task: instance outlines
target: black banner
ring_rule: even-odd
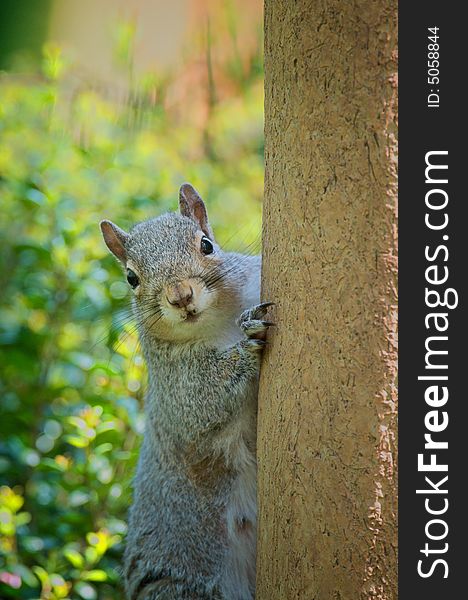
[[[467,171],[465,141],[466,126],[464,60],[466,56],[462,4],[430,1],[423,3],[400,2],[399,22],[399,348],[399,599],[404,600],[465,597],[467,512],[467,399],[463,378],[468,371],[465,338],[468,332],[466,313],[466,282],[468,275],[465,244],[468,239],[465,223],[466,194],[462,182]]]

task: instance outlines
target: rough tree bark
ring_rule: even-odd
[[[265,100],[266,180],[265,185],[263,298],[277,302],[274,314],[277,325],[262,367],[259,404],[259,521],[257,598],[261,600],[322,600],[395,599],[397,582],[396,371],[396,29],[397,0],[296,0],[265,0]]]

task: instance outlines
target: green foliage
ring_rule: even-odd
[[[126,514],[131,498],[131,479],[143,426],[142,407],[144,369],[129,312],[129,296],[123,275],[101,240],[98,221],[109,217],[123,227],[176,207],[178,185],[190,180],[204,195],[217,236],[239,250],[258,240],[263,182],[262,84],[257,60],[242,91],[212,106],[202,127],[174,115],[142,88],[125,103],[116,103],[89,85],[71,88],[64,73],[68,67],[56,46],[45,48],[42,76],[32,83],[9,76],[0,78],[0,195],[2,210],[0,248],[1,261],[0,356],[1,371],[0,472],[0,598],[83,599],[120,599],[119,567],[126,529]],[[120,55],[123,61],[130,51],[131,29],[118,31]]]

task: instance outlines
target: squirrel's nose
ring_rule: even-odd
[[[172,306],[176,306],[182,308],[187,307],[191,301],[193,297],[193,289],[190,285],[178,284],[171,287],[167,292],[166,297],[168,301]]]

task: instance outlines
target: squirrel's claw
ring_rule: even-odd
[[[273,302],[264,302],[250,309],[251,313],[251,318],[256,319],[261,318],[265,316],[267,312],[267,310],[270,306],[274,306],[276,304]]]
[[[242,327],[242,324],[248,321],[259,320],[263,318],[266,315],[268,307],[272,306],[276,303],[270,302],[264,302],[250,308],[242,312],[237,322],[240,327]]]
[[[243,321],[240,325],[240,327],[244,333],[248,336],[254,335],[258,333],[264,333],[270,327],[276,325],[271,321],[263,321],[259,319],[252,319],[248,321]]]
[[[247,349],[251,350],[255,352],[260,352],[263,350],[267,343],[265,340],[256,338],[249,338],[243,342],[246,345]]]
[[[264,302],[259,304],[258,307],[267,308],[271,306],[275,306],[276,304],[275,302],[269,301],[268,302]]]
[[[267,321],[253,319],[251,320],[243,321],[240,325],[241,328],[248,337],[256,337],[259,335],[264,335],[269,327],[273,324]]]

